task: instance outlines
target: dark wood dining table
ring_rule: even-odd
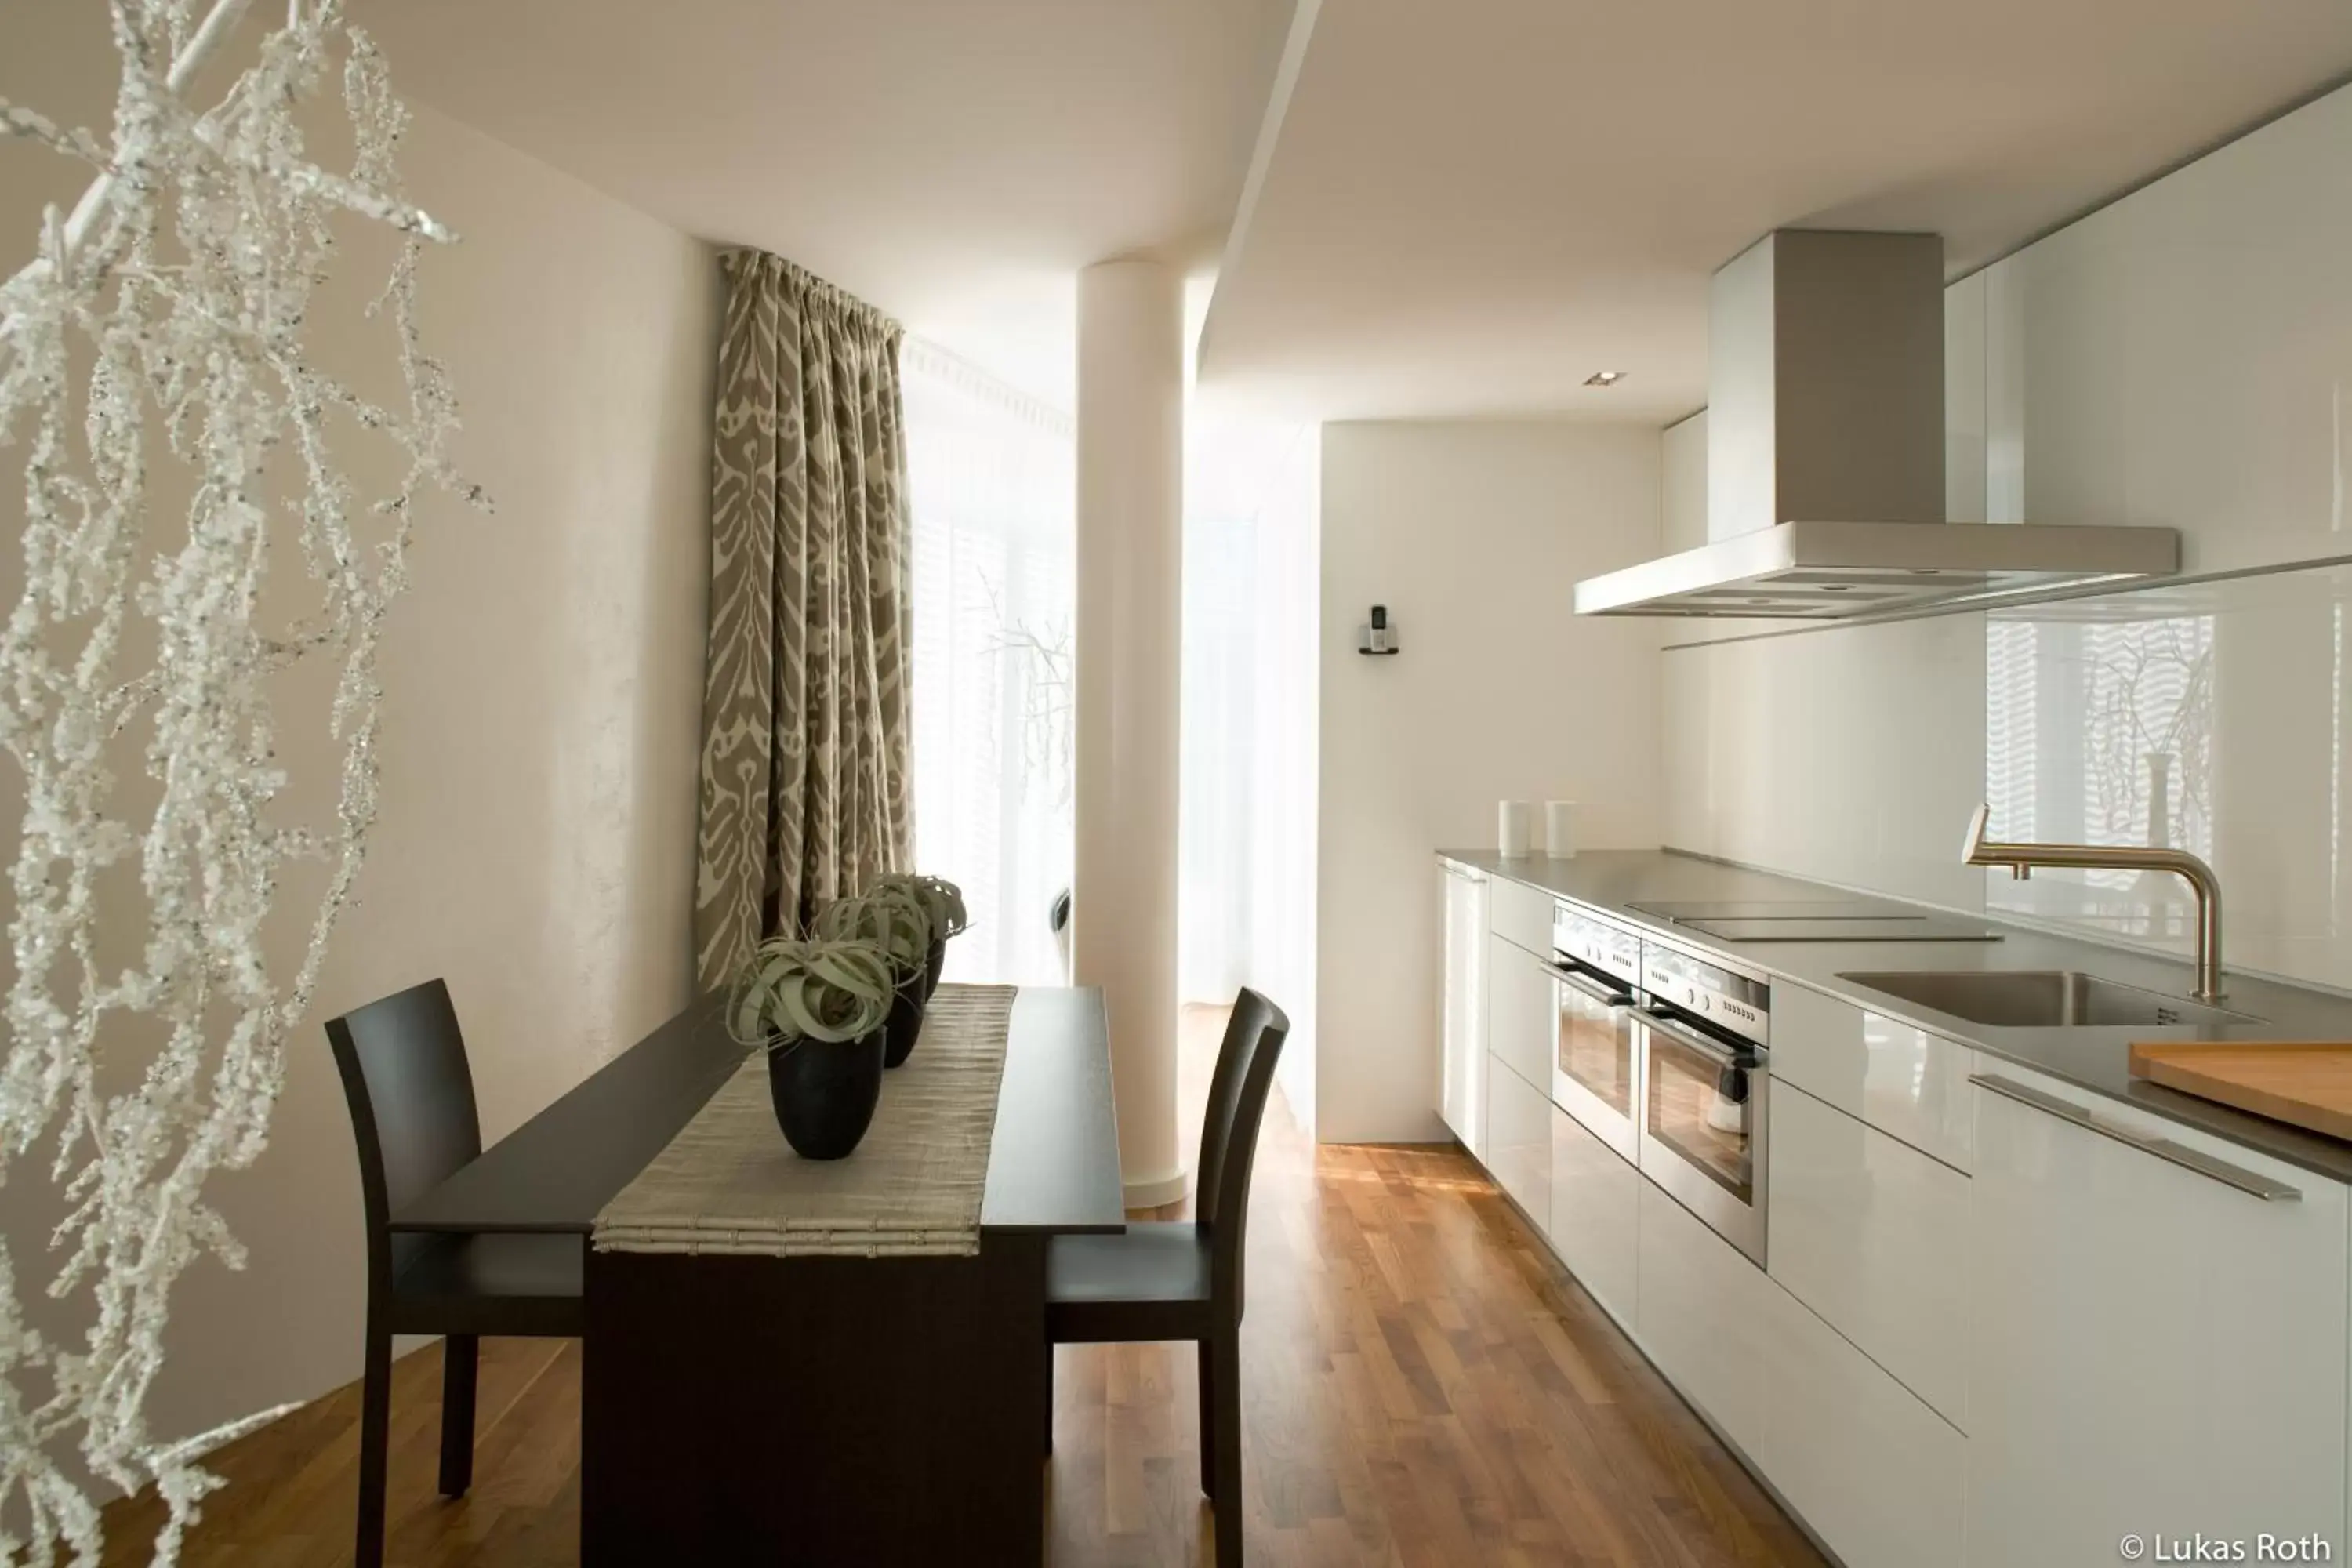
[[[1055,1234],[1117,1232],[1125,1226],[1104,1005],[1097,990],[1023,987],[1013,1001],[974,1256],[890,1258],[720,1256],[587,1250],[582,1429],[581,1560],[591,1568],[676,1563],[847,1565],[1040,1563],[1045,1541],[1043,1437],[1052,1391],[1044,1305],[1045,1246]],[[587,1249],[598,1214],[654,1160],[743,1063],[712,995],[688,1006],[391,1219],[395,1231],[570,1233]]]

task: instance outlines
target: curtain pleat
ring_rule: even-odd
[[[721,256],[730,288],[720,357],[714,441],[711,583],[695,936],[699,984],[721,985],[764,935],[802,926],[817,906],[909,865],[912,845],[908,710],[909,521],[897,322],[787,261],[753,249]]]

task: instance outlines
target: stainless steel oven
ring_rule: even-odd
[[[1561,905],[1554,921],[1556,1033],[1551,1089],[1552,1101],[1631,1163],[1639,1158],[1640,1056],[1633,1020],[1642,950],[1638,933]]]
[[[1652,940],[1644,943],[1642,979],[1645,1005],[1633,1017],[1641,1041],[1640,1164],[1643,1173],[1760,1266],[1766,1261],[1767,1131],[1769,1105],[1769,988],[1764,978]]]

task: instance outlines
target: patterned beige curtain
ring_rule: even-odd
[[[721,257],[730,289],[720,358],[714,451],[711,582],[695,935],[700,984],[720,985],[762,936],[803,922],[816,905],[908,864],[912,846],[907,695],[909,527],[898,360],[901,327],[864,303],[776,256],[739,248]]]

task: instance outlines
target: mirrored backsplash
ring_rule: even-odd
[[[2352,568],[2336,565],[2166,586],[1991,614],[1669,649],[1666,661],[1668,842],[1680,847],[1905,897],[2051,923],[2116,942],[2187,954],[2194,908],[2179,879],[2156,873],[2038,871],[2026,882],[1958,865],[1960,836],[1977,798],[1990,803],[1994,837],[2014,840],[2172,845],[2207,858],[2221,879],[2230,964],[2352,990],[2352,779],[2347,779],[2347,629]]]

